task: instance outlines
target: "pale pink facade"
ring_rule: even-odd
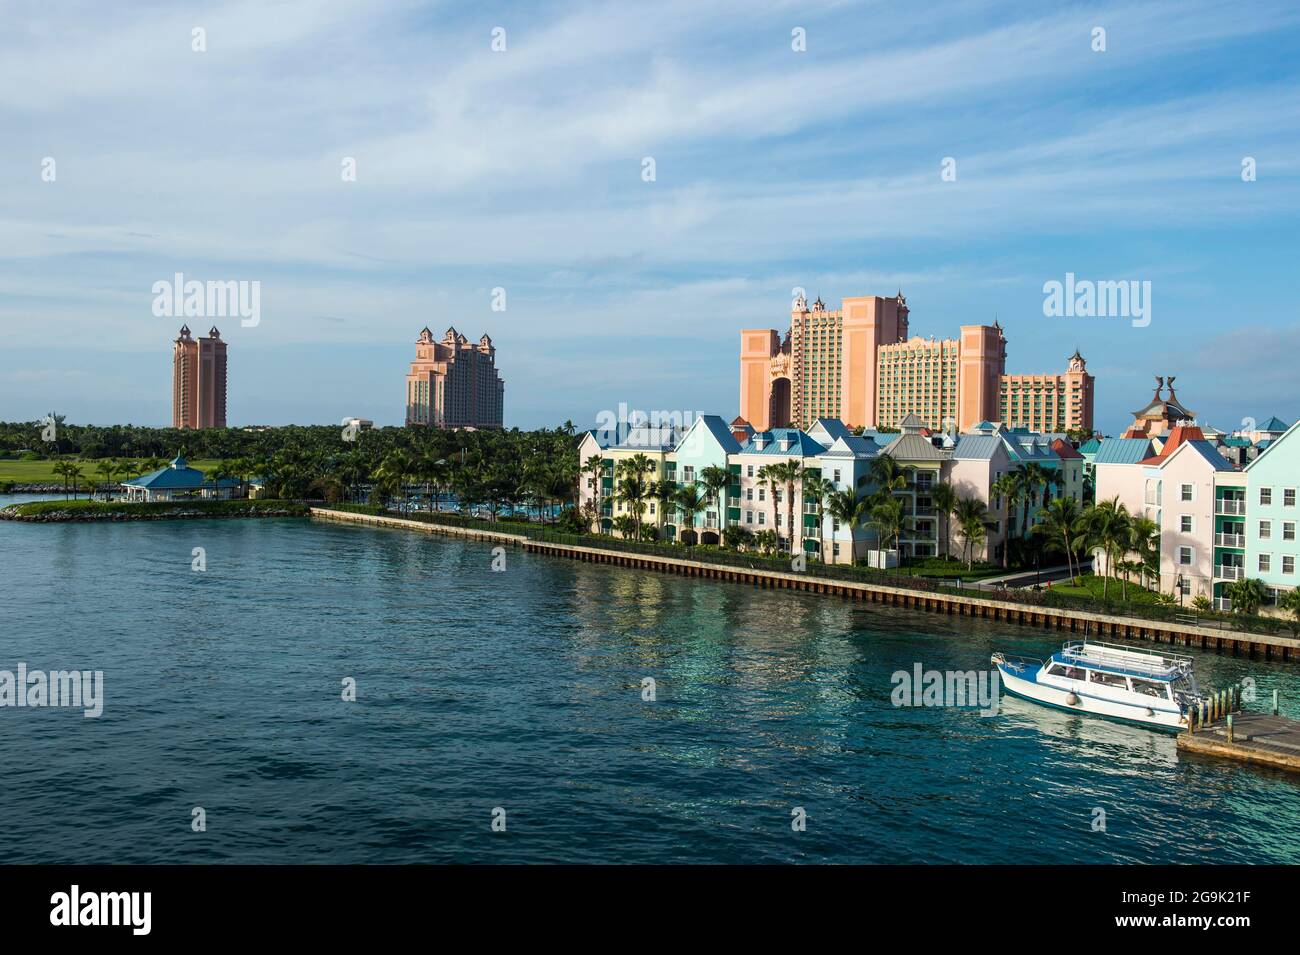
[[[174,342],[173,359],[173,427],[178,429],[223,428],[227,427],[227,347],[215,325],[206,337],[193,338],[188,326],[183,326]]]
[[[501,428],[503,424],[503,402],[504,384],[497,372],[495,364],[495,348],[489,336],[485,333],[475,345],[453,327],[449,328],[441,340],[435,340],[429,328],[425,327],[416,342],[416,356],[406,377],[406,424],[445,428]]]

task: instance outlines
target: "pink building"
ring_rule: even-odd
[[[227,347],[215,325],[211,328],[208,337],[193,338],[187,325],[181,328],[178,338],[174,340],[173,359],[173,427],[182,429],[223,428],[227,427]]]
[[[485,333],[474,345],[450,326],[441,341],[435,341],[429,328],[425,326],[416,342],[417,354],[406,377],[406,424],[446,428],[501,428],[503,424],[503,402],[504,384],[495,368],[495,349],[489,336]]]

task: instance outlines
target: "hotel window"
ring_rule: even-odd
[[[754,475],[754,465],[751,464],[747,466],[746,476],[752,478]]]
[[[754,511],[746,511],[746,523],[750,524],[754,523]]]
[[[754,496],[753,493],[754,488],[746,488],[746,500],[752,501]]]
[[[1191,547],[1184,546],[1179,548],[1179,565],[1191,565],[1193,561],[1193,551]]]
[[[1181,484],[1180,489],[1181,501],[1186,502],[1191,502],[1193,499],[1193,485],[1189,484]]]
[[[1285,574],[1290,575],[1294,574],[1294,564],[1295,558],[1291,555],[1284,555],[1282,558],[1282,572]]]
[[[1272,487],[1261,487],[1259,493],[1259,504],[1262,506],[1270,506],[1272,502]]]
[[[758,490],[758,498],[759,502],[763,502],[765,499],[765,488],[760,487]]]
[[[1261,520],[1259,523],[1259,538],[1262,540],[1271,539],[1271,521],[1265,520]]]
[[[1193,533],[1193,519],[1191,515],[1182,515],[1180,519],[1180,533]]]
[[[1259,554],[1257,568],[1259,572],[1268,573],[1271,568],[1271,554]]]
[[[759,512],[758,515],[758,522],[757,522],[760,526],[765,524],[765,512]]]
[[[1293,541],[1296,539],[1295,528],[1296,527],[1295,522],[1287,521],[1283,523],[1282,539],[1285,541]]]
[[[1289,507],[1295,506],[1296,494],[1296,488],[1286,488],[1283,492],[1283,505]]]

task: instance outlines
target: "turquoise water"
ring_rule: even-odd
[[[494,574],[490,546],[401,532],[284,519],[0,526],[0,668],[104,670],[105,713],[96,721],[69,709],[0,708],[0,817],[6,862],[1086,862],[1300,862],[1300,782],[1275,773],[1178,756],[1172,737],[1005,700],[997,717],[954,708],[895,708],[889,703],[894,670],[986,668],[993,648],[1043,655],[1059,645],[1058,635],[721,583],[657,575],[506,551],[506,570]],[[1252,675],[1265,697],[1276,686],[1290,715],[1300,715],[1300,669],[1199,654],[1197,673],[1211,687]],[[339,699],[344,677],[357,680],[357,702]],[[807,831],[791,831],[791,808],[806,809]],[[207,571],[191,570],[192,547],[206,548]],[[193,807],[206,810],[207,831],[190,831]],[[656,680],[657,701],[641,700],[642,678]],[[506,832],[490,831],[495,807],[506,810]],[[1106,832],[1092,831],[1093,809],[1106,811]]]

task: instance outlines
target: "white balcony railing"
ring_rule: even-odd
[[[1219,597],[1213,599],[1213,606],[1215,610],[1229,612],[1232,610],[1231,601],[1227,598]]]
[[[1228,580],[1240,580],[1243,576],[1243,567],[1235,565],[1215,565],[1215,577],[1219,579]]]
[[[1241,548],[1245,548],[1245,536],[1242,534],[1220,533],[1215,533],[1215,545],[1220,547]]]
[[[1246,514],[1246,503],[1244,499],[1221,498],[1217,498],[1215,502],[1215,512],[1217,515],[1236,516],[1240,516]]]

